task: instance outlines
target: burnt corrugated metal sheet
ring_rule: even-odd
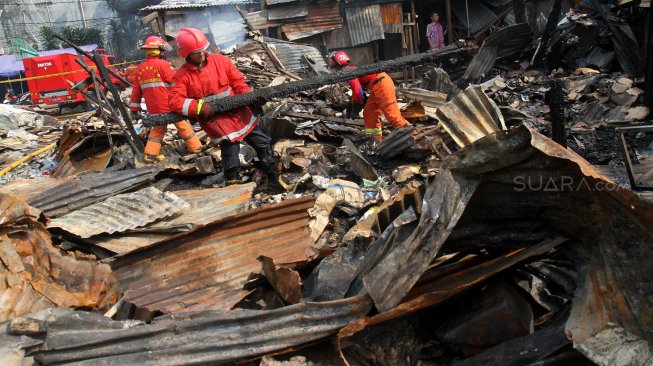
[[[621,188],[572,151],[564,148],[525,125],[486,136],[483,141],[463,149],[443,161],[442,168],[426,192],[419,221],[410,234],[397,235],[414,224],[405,220],[389,231],[389,235],[374,243],[373,257],[366,253],[349,290],[365,290],[371,293],[379,313],[369,318],[362,318],[371,309],[365,295],[324,303],[305,303],[270,311],[203,312],[157,318],[150,324],[111,321],[96,314],[71,312],[70,316],[46,320],[45,345],[34,351],[40,364],[217,364],[255,356],[310,342],[333,333],[344,324],[351,324],[337,333],[339,338],[350,336],[370,325],[388,321],[445,301],[534,256],[545,255],[563,240],[550,235],[544,240],[505,252],[498,257],[482,254],[468,266],[466,261],[450,266],[432,266],[443,244],[454,254],[461,249],[450,240],[458,229],[476,248],[488,244],[488,229],[515,230],[505,223],[546,225],[548,233],[573,233],[574,264],[580,268],[578,275],[564,271],[572,291],[576,288],[570,316],[566,323],[566,334],[578,350],[593,361],[618,360],[624,364],[646,364],[650,358],[647,344],[653,343],[653,288],[645,286],[653,269],[653,205],[642,200],[630,190]],[[520,177],[537,179],[541,182],[582,181],[588,188],[561,190],[521,187]],[[490,245],[515,244],[514,236]],[[484,227],[470,230],[481,221]],[[424,275],[423,281],[417,282],[416,275]]]
[[[530,30],[530,26],[526,23],[506,27],[498,31],[486,39],[481,47],[470,63],[465,73],[464,78],[474,81],[479,79],[493,67],[497,59],[498,59],[522,52],[532,42],[532,34]]]
[[[308,6],[308,15],[303,20],[296,22],[287,22],[282,25],[282,30],[290,41],[303,38],[337,29],[342,28],[343,24],[343,20],[341,16],[338,3],[331,3],[329,4],[312,4]]]
[[[41,212],[9,194],[0,194],[0,284],[0,321],[48,308],[57,307],[78,307],[106,309],[117,297],[115,282],[107,265],[87,260],[79,260],[72,256],[66,256],[52,246],[50,235],[38,218]]]
[[[55,178],[73,177],[78,174],[77,170],[70,160],[70,156],[66,156],[62,158],[57,167],[50,175]]]
[[[437,109],[436,115],[441,124],[459,146],[463,147],[487,135],[491,134],[500,130],[505,124],[503,117],[497,105],[483,92],[479,86],[470,86],[463,92],[459,93],[449,102]]]
[[[222,188],[177,191],[173,193],[188,203],[190,207],[180,214],[168,219],[161,220],[143,228],[132,230],[130,232],[118,235],[100,235],[87,239],[88,242],[118,254],[123,254],[138,248],[144,247],[168,238],[180,232],[185,232],[228,216],[236,214],[246,209],[250,198],[255,187],[255,183],[240,185],[234,185]]]
[[[399,155],[413,144],[412,133],[412,128],[403,128],[395,130],[382,140],[377,147],[377,153],[385,159],[388,159]]]
[[[107,167],[112,157],[112,151],[109,149],[106,150],[80,160],[73,160],[72,155],[67,155],[61,159],[58,167],[53,171],[51,175],[57,178],[66,177],[70,177],[84,172],[91,171],[101,172]]]
[[[310,196],[244,212],[222,219],[195,230],[115,258],[110,264],[127,300],[142,308],[152,311],[157,310],[167,313],[211,309],[229,309],[248,294],[243,288],[250,274],[260,272],[260,264],[257,259],[261,255],[271,257],[278,264],[308,261],[309,235],[307,210],[314,205]]]
[[[347,232],[343,238],[343,242],[349,242],[359,237],[367,238],[372,237],[378,237],[398,216],[412,206],[417,214],[421,214],[422,204],[422,200],[425,190],[425,185],[415,180],[413,180],[405,186],[393,197],[385,201],[373,212],[358,222]]]
[[[144,11],[165,10],[173,10],[195,8],[202,8],[229,5],[240,5],[255,4],[259,2],[256,0],[197,0],[193,1],[177,0],[165,0],[158,3],[160,4],[148,6],[140,10]]]
[[[451,80],[447,72],[440,68],[435,68],[430,71],[426,73],[424,79],[423,77],[419,85],[421,88],[432,91],[447,94],[448,98],[460,92],[459,87],[454,84]]]
[[[395,3],[382,4],[380,5],[381,15],[383,22],[384,33],[403,33],[403,29],[402,20],[403,16],[402,3],[399,2]]]
[[[252,27],[253,30],[259,30],[279,26],[283,23],[280,22],[270,21],[267,15],[267,11],[263,10],[262,11],[252,12],[245,14],[245,19],[248,25]]]
[[[302,55],[307,54],[319,64],[326,68],[327,66],[322,55],[320,53],[318,49],[312,46],[298,44],[280,41],[275,41],[273,42],[268,42],[277,57],[286,70],[293,72],[303,71],[309,68],[302,61]]]
[[[17,197],[25,201],[27,201],[43,192],[58,186],[65,182],[70,181],[70,178],[55,178],[51,176],[38,176],[33,179],[25,179],[27,180],[20,179],[9,182],[0,188],[0,193],[6,193]]]
[[[494,21],[497,15],[480,0],[468,0],[469,26],[467,24],[467,16],[466,1],[451,1],[452,12],[458,23],[465,28],[469,28],[470,33],[473,34],[482,29]]]
[[[163,220],[148,226],[149,230],[159,231],[168,230],[175,230],[182,227],[186,230],[193,229],[200,225],[205,225],[227,216],[233,215],[245,210],[252,195],[253,190],[257,187],[255,183],[250,183],[246,184],[229,186],[222,188],[199,189],[175,191],[174,194],[188,203],[190,206],[180,214],[170,219]]]
[[[49,223],[48,228],[60,228],[81,238],[85,238],[104,233],[116,233],[143,226],[162,218],[178,214],[191,206],[184,200],[169,192],[162,192],[152,186],[133,193],[122,194],[110,197],[103,201],[80,209],[54,219]]]
[[[352,46],[354,46],[385,38],[384,33],[383,24],[380,5],[374,5],[355,7],[350,7],[345,9],[347,24],[351,39]]]
[[[424,106],[435,107],[441,106],[446,102],[447,98],[447,94],[442,93],[423,89],[419,88],[397,88],[396,90],[402,95],[406,98],[422,102]]]
[[[102,200],[113,195],[131,190],[148,183],[154,179],[155,171],[153,167],[142,168],[115,172],[86,175],[74,180],[66,182],[46,191],[39,195],[30,199],[29,204],[39,209],[48,216],[53,217],[60,216],[69,212],[89,205]]]
[[[35,358],[40,364],[69,364],[156,365],[188,365],[193,364],[220,365],[243,359],[252,358],[325,338],[338,332],[340,328],[364,316],[371,309],[371,302],[366,295],[337,301],[314,303],[303,303],[268,311],[245,310],[224,312],[210,311],[185,315],[181,314],[156,319],[150,324],[132,321],[112,322],[98,314],[71,311],[63,316],[49,316],[48,331],[45,345]]]

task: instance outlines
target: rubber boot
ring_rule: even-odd
[[[279,173],[279,169],[276,164],[271,164],[265,168],[267,176],[267,187],[268,191],[276,191],[285,192],[288,190],[281,181],[281,177]]]
[[[148,164],[154,164],[162,161],[166,158],[165,157],[164,155],[147,155],[147,154],[143,156],[143,161]]]
[[[227,186],[231,185],[238,184],[241,182],[240,177],[240,167],[235,167],[233,168],[227,169],[224,173],[225,179],[225,183]]]

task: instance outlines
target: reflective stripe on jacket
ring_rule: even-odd
[[[211,95],[216,95],[223,97],[250,92],[252,88],[246,84],[244,76],[234,65],[229,58],[222,55],[209,54],[206,62],[201,68],[191,64],[187,63],[182,66],[175,76],[170,91],[170,107],[174,112],[195,118],[199,115],[197,108],[200,100]],[[208,121],[200,121],[200,124],[215,144],[227,140],[234,142],[242,140],[259,122],[248,107],[242,107],[218,114]]]
[[[171,112],[168,102],[169,98],[169,88],[173,78],[175,71],[170,63],[162,59],[153,57],[147,59],[137,67],[134,73],[134,80],[130,104],[131,111],[140,111],[140,106],[141,98],[144,98],[147,109],[150,114]]]

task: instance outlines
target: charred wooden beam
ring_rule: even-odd
[[[522,23],[526,23],[526,17],[524,0],[513,0],[513,8],[515,17],[515,21],[517,24]]]
[[[548,46],[553,34],[556,29],[562,7],[562,0],[555,0],[548,17],[547,22],[539,44],[533,57],[531,61],[531,65],[538,65],[541,61],[544,56],[547,52]]]
[[[564,100],[564,94],[561,81],[557,80],[552,80],[550,83],[549,101],[550,113],[550,118],[552,129],[552,139],[556,142],[565,147],[566,147],[566,130]]]
[[[262,98],[268,100],[274,98],[283,97],[305,91],[316,89],[326,85],[335,84],[363,76],[380,72],[400,70],[408,66],[415,66],[433,62],[439,62],[451,58],[459,58],[469,56],[471,49],[465,45],[452,45],[440,51],[435,51],[406,56],[395,59],[358,67],[354,69],[304,80],[295,81],[272,87],[262,88],[249,93],[221,98],[212,95],[203,99],[209,103],[216,113],[222,112],[253,104]],[[152,114],[143,122],[145,126],[153,126],[171,124],[189,118],[175,113]]]
[[[645,76],[645,98],[646,104],[650,110],[653,110],[653,7],[649,7],[649,11],[647,19],[646,51]]]

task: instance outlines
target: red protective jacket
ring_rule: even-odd
[[[160,58],[148,58],[135,69],[134,76],[134,80],[130,103],[130,109],[135,112],[139,111],[142,96],[147,107],[148,113],[153,114],[171,112],[168,102],[169,96],[169,88],[173,78],[175,71],[170,63]]]
[[[216,95],[224,97],[250,92],[252,88],[246,84],[244,76],[234,65],[229,58],[222,55],[209,54],[205,64],[201,68],[189,63],[183,65],[174,77],[170,93],[169,103],[172,110],[177,113],[196,118],[199,114],[198,107],[199,100],[210,95]],[[259,122],[248,107],[242,107],[219,114],[207,121],[200,121],[200,125],[216,145],[227,139],[233,143],[244,139]]]
[[[364,100],[364,91],[362,86],[358,78],[354,79],[348,81],[352,92],[351,103],[363,104]],[[346,66],[344,70],[351,70],[357,68],[354,66]]]

